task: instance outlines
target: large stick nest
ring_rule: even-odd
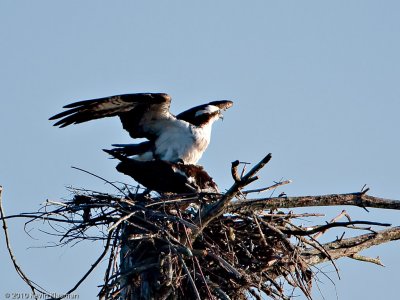
[[[267,156],[245,175],[238,176],[238,161],[232,164],[233,185],[225,194],[213,194],[157,195],[134,192],[126,187],[119,189],[121,194],[115,195],[80,189],[69,188],[73,194],[72,200],[61,202],[47,201],[42,211],[24,216],[37,220],[47,220],[51,224],[58,224],[56,235],[60,236],[60,244],[72,244],[86,240],[103,240],[105,246],[104,251],[86,274],[70,292],[74,290],[108,254],[108,261],[104,282],[99,293],[99,299],[241,299],[256,298],[289,299],[294,288],[298,289],[310,300],[314,274],[313,265],[330,260],[335,269],[334,259],[345,256],[363,260],[368,259],[357,255],[363,249],[383,242],[400,238],[399,228],[376,232],[371,229],[371,225],[388,226],[388,224],[364,221],[352,221],[345,211],[329,223],[301,228],[296,220],[320,216],[312,213],[300,214],[279,210],[274,203],[280,203],[291,200],[284,195],[259,201],[247,201],[247,195],[261,190],[244,191],[243,187],[257,179],[254,175],[272,158]],[[344,240],[343,236],[322,245],[317,239],[328,230],[335,227],[367,230],[371,233]],[[341,195],[347,198],[354,197],[360,206],[365,196],[372,202],[373,198],[364,192]],[[272,189],[287,182],[275,184],[265,190]],[[347,217],[347,222],[338,222],[339,217]],[[33,287],[32,282],[28,281],[33,290],[42,291],[37,287]],[[369,262],[380,263],[377,259]],[[340,252],[344,247],[346,252]]]
[[[88,239],[88,230],[95,226],[106,226],[103,235],[97,238],[106,240],[111,249],[110,263],[106,273],[107,280],[101,290],[100,297],[107,299],[120,299],[121,293],[126,300],[140,296],[149,299],[153,297],[163,299],[175,298],[186,299],[198,298],[245,299],[249,294],[258,295],[261,291],[272,298],[285,298],[283,291],[285,282],[301,289],[306,295],[310,295],[312,272],[309,265],[301,254],[308,245],[306,240],[302,238],[293,239],[288,231],[299,228],[291,222],[295,218],[308,216],[279,212],[273,210],[266,212],[238,212],[232,211],[215,218],[195,239],[193,235],[197,227],[195,221],[203,207],[217,202],[221,195],[177,195],[166,198],[147,198],[140,194],[129,198],[75,190],[76,196],[56,213],[73,212],[74,220],[78,221],[80,214],[82,222],[74,226],[62,237],[64,242],[70,242],[80,239]]]

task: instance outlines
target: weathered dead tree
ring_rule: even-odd
[[[377,232],[372,226],[391,226],[383,223],[364,221],[353,221],[344,210],[333,220],[314,226],[304,227],[299,225],[298,219],[320,217],[324,215],[311,213],[297,214],[291,211],[283,212],[281,208],[345,205],[391,209],[400,209],[400,201],[377,198],[366,194],[368,188],[356,193],[318,196],[288,197],[283,193],[277,197],[250,199],[251,194],[274,189],[291,181],[280,182],[264,189],[254,190],[242,190],[257,178],[256,174],[272,157],[268,155],[246,173],[244,169],[239,175],[239,161],[232,162],[232,175],[235,183],[225,194],[170,194],[156,195],[134,192],[126,187],[119,188],[119,194],[114,195],[79,189],[70,188],[74,195],[70,201],[59,202],[47,201],[41,211],[6,217],[1,209],[4,228],[9,246],[6,223],[7,219],[20,217],[49,222],[63,225],[64,231],[57,230],[60,245],[89,240],[103,241],[104,251],[88,271],[68,293],[72,293],[77,288],[104,257],[108,256],[108,265],[105,271],[104,283],[99,293],[99,299],[242,299],[253,298],[290,299],[287,288],[291,286],[300,290],[310,299],[314,274],[313,265],[329,261],[335,266],[335,260],[344,257],[380,264],[380,259],[364,257],[359,252],[372,246],[400,239],[400,227],[392,227]],[[339,237],[326,243],[319,242],[319,238],[329,230],[339,227],[349,230],[364,230],[364,234],[349,238]],[[10,255],[18,272],[34,292],[47,294],[42,288],[35,284],[22,272],[9,248]],[[347,221],[338,221],[344,217]]]

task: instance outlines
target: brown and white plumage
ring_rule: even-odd
[[[116,145],[121,147],[113,150],[120,154],[136,155],[136,159],[145,161],[159,159],[174,162],[182,162],[186,164],[195,164],[200,158],[210,142],[212,123],[222,116],[221,112],[232,106],[233,102],[227,100],[215,101],[195,107],[175,116],[169,112],[171,100],[169,95],[161,93],[138,93],[113,96],[91,100],[80,101],[64,106],[67,110],[50,118],[50,120],[60,119],[53,125],[61,127],[106,117],[119,116],[124,129],[128,131],[132,138],[145,138],[149,141],[138,144],[128,145]]]

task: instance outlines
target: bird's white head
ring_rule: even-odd
[[[223,100],[221,101],[214,101],[203,107],[195,113],[195,117],[198,118],[204,118],[208,119],[208,123],[212,123],[217,120],[219,119],[223,119],[223,115],[222,112],[229,108],[233,105],[233,101]]]
[[[205,116],[209,116],[210,120],[214,121],[220,118],[223,118],[222,112],[220,108],[219,110],[219,107],[212,105],[208,105],[203,108],[205,109],[200,110],[195,113],[195,117]]]
[[[214,101],[207,104],[200,105],[192,108],[178,115],[177,114],[177,118],[185,121],[195,126],[205,126],[211,124],[218,119],[222,118],[222,112],[232,106],[234,102],[227,100],[220,100],[218,101]]]

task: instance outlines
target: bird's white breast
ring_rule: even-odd
[[[155,143],[155,154],[157,158],[164,160],[176,162],[181,160],[186,164],[196,164],[206,149],[210,141],[211,131],[211,124],[203,127],[199,127],[193,126],[184,121],[177,120],[174,122],[165,122],[164,127]]]

